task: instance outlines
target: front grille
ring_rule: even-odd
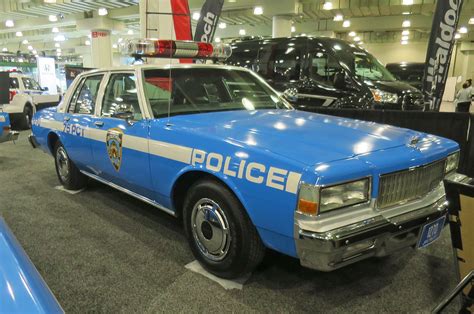
[[[425,195],[438,186],[444,178],[445,160],[441,160],[427,165],[388,174],[380,176],[379,193],[377,201],[377,207],[381,209],[416,199]]]

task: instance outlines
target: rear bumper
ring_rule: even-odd
[[[0,143],[6,142],[9,141],[15,141],[17,140],[19,136],[19,132],[13,131],[8,131],[10,132],[6,132],[1,135],[0,136]]]
[[[384,256],[401,249],[412,246],[416,246],[422,227],[427,223],[435,220],[447,214],[447,203],[444,196],[431,205],[388,219],[381,215],[368,220],[345,226],[338,229],[320,233],[303,230],[296,225],[296,246],[301,265],[310,268],[322,271],[331,271],[373,256]]]

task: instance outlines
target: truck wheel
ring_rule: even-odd
[[[58,141],[57,141],[54,148],[54,153],[56,170],[59,180],[64,187],[69,190],[78,190],[86,186],[87,180],[86,176],[84,176],[69,158],[65,149],[63,145]]]
[[[31,106],[29,105],[25,105],[23,112],[21,124],[21,128],[24,130],[31,129],[32,123],[33,111]]]
[[[222,278],[236,278],[251,272],[262,260],[265,250],[257,231],[240,202],[230,190],[215,180],[202,180],[193,185],[186,196],[183,211],[183,217],[185,230],[188,241],[195,258],[210,272]]]

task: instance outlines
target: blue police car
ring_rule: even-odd
[[[8,113],[0,112],[0,143],[1,143],[9,141],[14,141],[18,139],[19,133],[11,130],[9,115]]]
[[[84,188],[88,178],[100,181],[182,219],[192,252],[206,269],[220,277],[233,278],[251,271],[261,261],[266,247],[297,258],[303,266],[324,271],[329,271],[372,256],[383,256],[405,247],[423,247],[436,240],[444,226],[447,208],[442,180],[448,176],[455,177],[459,156],[459,147],[454,141],[414,131],[378,124],[296,111],[258,75],[241,67],[198,64],[143,65],[91,71],[78,76],[58,108],[44,110],[34,115],[31,143],[54,156],[58,178],[67,189]],[[147,57],[159,52],[169,56],[176,48],[175,44],[156,44],[141,47],[140,52]]]

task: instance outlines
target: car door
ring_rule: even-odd
[[[110,72],[97,115],[91,123],[97,140],[92,142],[92,147],[94,162],[94,169],[97,175],[107,181],[153,200],[153,196],[149,163],[148,147],[149,143],[149,120],[145,118],[139,95],[140,89],[134,72]]]
[[[95,110],[97,98],[99,93],[102,80],[104,76],[103,74],[97,74],[82,78],[72,96],[67,111],[63,116],[64,125],[61,139],[71,160],[81,168],[89,169],[92,165],[91,140],[87,130],[93,117]]]

